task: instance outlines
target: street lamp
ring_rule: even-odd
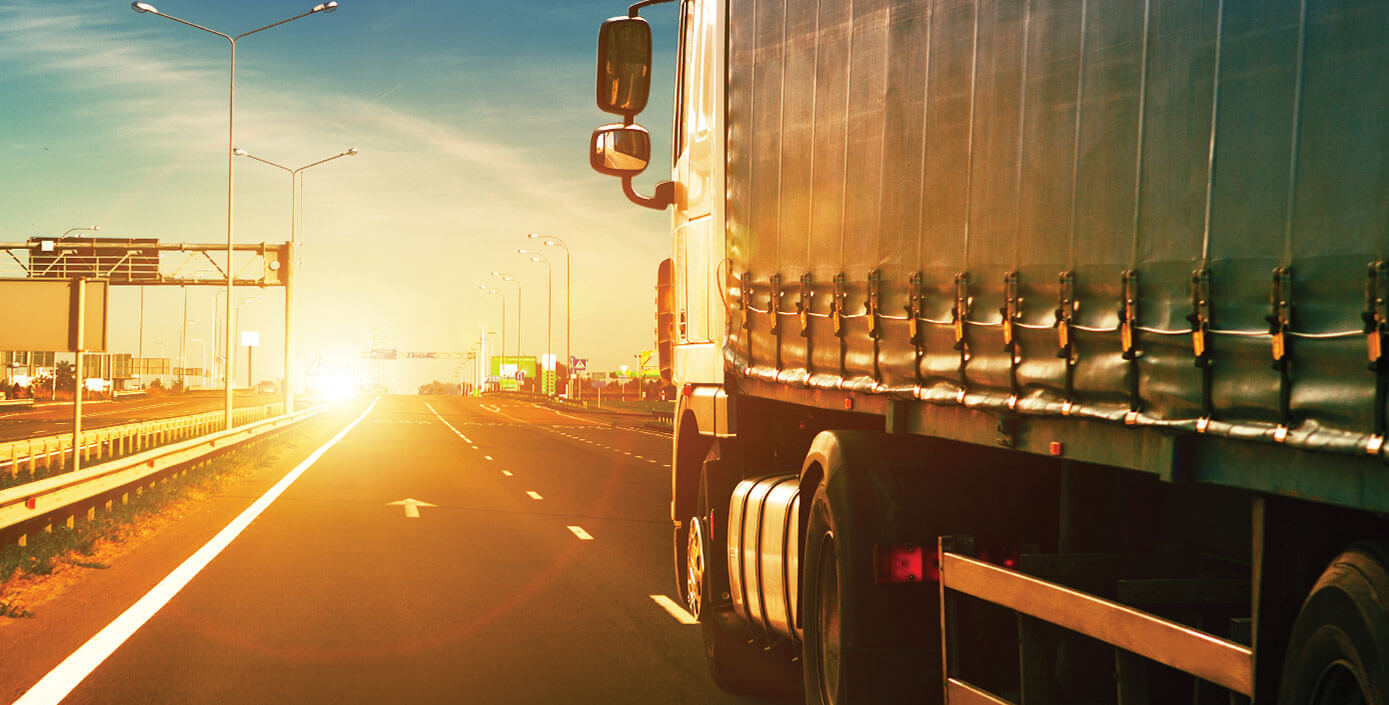
[[[516,286],[517,299],[516,312],[517,316],[516,337],[516,350],[517,364],[520,365],[521,349],[521,328],[522,324],[521,307],[521,286],[517,277],[508,273],[493,271],[492,275],[506,281],[514,282]]]
[[[543,263],[547,269],[547,313],[546,336],[546,355],[553,358],[553,351],[551,338],[552,328],[552,309],[553,299],[552,276],[552,268],[550,260],[539,253],[522,248],[517,250],[518,254],[529,255],[530,262]],[[542,370],[544,358],[542,356]]]
[[[284,171],[290,175],[291,189],[291,219],[289,252],[286,257],[287,271],[281,273],[281,278],[284,284],[285,292],[284,382],[282,391],[285,414],[294,413],[292,377],[293,373],[295,316],[295,304],[293,276],[289,270],[297,269],[295,258],[297,250],[297,214],[301,206],[302,180],[302,172],[307,169],[346,156],[355,156],[359,151],[356,147],[352,147],[341,153],[297,168],[292,168],[252,155],[241,149],[233,149],[233,155],[243,156]]]
[[[207,347],[204,341],[198,338],[191,338],[190,341],[193,342],[198,343],[200,347],[200,377],[203,381],[203,384],[206,384],[207,373],[206,362],[206,357]]]
[[[63,237],[65,237],[69,234],[73,232],[80,231],[100,231],[100,225],[95,225],[93,226],[79,227],[71,228],[64,232]]]
[[[187,338],[187,324],[200,322],[200,319],[187,319],[187,286],[183,287],[184,293],[184,317],[181,329],[179,356],[180,368],[187,368],[185,354]],[[177,376],[181,384],[185,375],[182,369]]]
[[[566,395],[569,396],[570,383],[574,377],[573,370],[573,360],[571,356],[570,321],[570,309],[571,305],[570,292],[571,287],[570,266],[570,251],[563,241],[558,238],[545,236],[535,233],[528,233],[527,239],[540,239],[543,245],[549,247],[560,247],[565,252],[566,304],[565,308],[566,326],[565,336],[566,348],[566,366],[567,372]]]
[[[233,393],[231,379],[234,356],[232,321],[234,258],[234,210],[233,206],[234,184],[234,138],[236,50],[237,41],[245,37],[313,14],[333,12],[339,6],[337,1],[317,4],[307,12],[234,36],[222,33],[161,12],[151,4],[144,2],[133,2],[131,6],[135,12],[153,14],[226,39],[230,46],[229,95],[227,220],[226,307],[225,355],[227,363],[224,370],[224,388],[225,427],[229,430],[233,427],[232,415]]]
[[[498,349],[502,354],[502,359],[498,364],[498,371],[500,376],[505,354],[505,326],[506,322],[505,303],[505,296],[497,288],[490,288],[483,284],[479,284],[479,288],[483,290],[485,294],[492,295],[498,295],[501,302],[501,321],[500,344]]]

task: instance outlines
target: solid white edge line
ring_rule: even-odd
[[[664,609],[681,624],[689,625],[698,624],[698,621],[688,612],[668,597],[664,595],[649,595],[651,599]]]
[[[55,705],[61,701],[179,592],[302,474],[371,413],[380,397],[377,397],[359,417],[304,460],[198,550],[118,617],[66,658],[19,698],[13,705]]]

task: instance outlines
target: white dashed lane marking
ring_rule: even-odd
[[[593,540],[593,536],[587,533],[584,529],[579,526],[571,526],[573,525],[567,527],[569,531],[573,533],[579,540]]]
[[[698,623],[699,622],[684,609],[668,597],[664,595],[650,595],[650,598],[660,606],[681,624],[689,625]]]
[[[525,492],[529,497],[535,500],[542,500],[543,498],[538,492],[532,490]]]

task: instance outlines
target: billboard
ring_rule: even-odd
[[[538,369],[536,357],[531,356],[492,356],[490,364],[490,376],[500,379],[502,390],[517,390],[525,380],[531,380],[536,377]]]
[[[167,358],[132,358],[132,365],[134,373],[139,376],[152,375],[165,375],[170,374],[170,360]]]
[[[76,351],[75,286],[72,280],[0,279],[0,350],[23,350]],[[106,319],[108,287],[105,281],[87,281],[85,285],[84,328],[82,350],[100,352],[106,349]]]
[[[83,357],[83,378],[124,379],[131,378],[134,374],[134,360],[129,353],[112,353],[110,354],[91,354]]]

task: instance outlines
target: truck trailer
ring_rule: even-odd
[[[643,1],[599,30],[597,105],[622,121],[596,129],[589,145],[593,168],[619,178],[634,204],[671,211],[672,256],[657,271],[657,332],[663,374],[678,391],[672,467],[673,553],[679,593],[700,624],[711,675],[727,691],[803,695],[807,703],[1389,703],[1389,472],[1384,445],[1389,394],[1389,0],[680,0],[671,176],[643,195],[633,181],[652,161],[650,134],[636,122],[650,92],[652,39]]]

